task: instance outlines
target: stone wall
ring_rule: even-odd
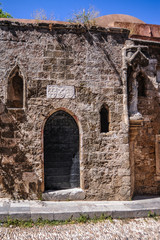
[[[155,154],[156,146],[156,135],[160,134],[160,85],[157,78],[157,67],[160,63],[160,49],[158,44],[152,43],[149,44],[137,41],[135,45],[141,44],[148,45],[149,51],[149,63],[147,67],[141,69],[143,74],[143,79],[141,79],[144,83],[143,96],[138,96],[138,110],[142,117],[141,121],[138,123],[132,123],[131,135],[135,134],[135,138],[131,139],[130,150],[130,154],[134,163],[133,172],[134,183],[134,187],[133,191],[134,195],[151,195],[160,194],[160,179],[156,172],[156,152]],[[134,127],[135,133],[133,130]]]
[[[122,61],[122,49],[127,38],[128,34],[128,30],[118,29],[106,29],[93,27],[89,30],[84,27],[42,23],[32,24],[25,24],[6,21],[0,21],[0,53],[1,57],[0,72],[0,105],[1,113],[0,117],[1,137],[0,147],[1,151],[0,174],[0,197],[28,198],[35,199],[40,198],[44,189],[43,129],[46,121],[50,115],[58,109],[66,111],[72,115],[76,120],[79,127],[80,139],[80,187],[85,191],[86,199],[99,200],[128,200],[130,197],[130,169],[129,158],[128,127],[123,121],[123,92],[121,71]],[[7,88],[10,75],[18,66],[20,74],[24,81],[24,109],[7,109]],[[47,85],[68,86],[74,86],[76,97],[71,99],[63,98],[59,99],[55,98],[47,98],[46,93]],[[109,108],[110,123],[108,133],[100,133],[100,109],[104,103]]]

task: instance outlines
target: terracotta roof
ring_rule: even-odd
[[[101,27],[114,27],[114,23],[117,22],[122,22],[139,23],[144,23],[143,21],[139,20],[139,19],[132,16],[120,14],[113,14],[111,15],[107,15],[100,17],[96,18],[95,20],[97,25],[99,25]],[[45,23],[62,24],[71,24],[71,23],[63,21],[59,21],[43,20],[28,19],[24,19],[4,18],[0,18],[0,22],[1,21],[7,20],[13,22],[26,23],[31,23],[33,24],[38,22],[39,23]]]
[[[100,17],[96,18],[95,20],[97,25],[101,26],[102,27],[114,27],[114,23],[117,22],[122,22],[137,23],[143,23],[143,24],[145,23],[141,20],[135,17],[127,15],[119,14],[110,14],[112,15],[107,15]]]
[[[119,22],[115,22],[114,26],[119,28],[123,28],[131,30],[130,31],[130,38],[143,39],[143,40],[156,41],[160,42],[160,25],[147,24],[137,23]]]
[[[96,26],[107,28],[116,29],[121,29],[125,30],[126,29],[130,30],[130,38],[134,38],[139,39],[150,41],[155,41],[160,42],[160,25],[146,24],[142,21],[137,18],[128,15],[118,14],[111,14],[113,15],[108,15],[100,17],[95,19],[96,23]],[[0,17],[0,22],[5,22],[7,21],[12,23],[33,24],[37,24],[37,22],[40,28],[43,24],[47,24],[49,26],[50,24],[57,25],[72,25],[71,23],[62,21],[39,20],[23,19],[2,18],[1,18]]]
[[[122,28],[130,30],[130,38],[142,39],[143,40],[155,41],[160,42],[160,25],[147,24],[145,23],[141,20],[132,16],[120,14],[113,14],[111,15],[106,15],[95,19],[96,21],[96,25],[107,28],[108,27],[115,27]]]

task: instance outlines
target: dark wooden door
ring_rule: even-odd
[[[61,110],[54,113],[50,116],[46,122],[44,129],[44,164],[45,186],[45,190],[54,190],[67,189],[72,188],[79,187],[80,183],[79,158],[79,130],[77,125],[73,117],[64,111]]]

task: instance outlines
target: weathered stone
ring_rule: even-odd
[[[83,190],[79,188],[72,188],[74,189],[63,190],[52,192],[54,191],[49,191],[45,193],[42,194],[42,196],[43,200],[48,201],[66,201],[70,200],[71,201],[80,200],[84,200],[85,198],[85,194]]]
[[[51,85],[47,85],[47,98],[60,98],[58,99],[65,98],[75,98],[75,90],[73,86],[59,86]]]
[[[0,22],[0,44],[1,54],[0,77],[0,153],[1,197],[25,198],[36,199],[41,198],[41,194],[46,191],[45,181],[49,175],[51,185],[61,180],[67,188],[75,187],[75,182],[82,190],[75,191],[71,189],[60,192],[45,193],[50,200],[53,195],[56,200],[75,200],[79,199],[100,200],[129,200],[133,194],[155,194],[160,193],[159,180],[155,177],[156,171],[155,144],[156,135],[160,134],[160,111],[159,106],[160,102],[159,69],[160,64],[159,49],[159,43],[148,43],[128,40],[129,31],[121,28],[112,28],[106,29],[94,27],[89,30],[83,26],[41,23],[21,23],[10,20]],[[48,126],[52,144],[49,144],[49,151],[44,146],[44,129],[48,119],[59,111],[66,113],[74,119],[79,131],[79,136],[73,131],[69,131],[67,127],[63,128],[59,125],[64,123],[64,118],[54,124],[59,128],[54,128],[52,120]],[[107,131],[102,133],[100,113],[103,105],[108,111],[107,119]],[[79,140],[79,152],[72,152],[77,135]],[[21,88],[12,88],[16,82],[15,76],[22,80]],[[47,151],[49,155],[48,169],[44,172]],[[129,120],[128,107],[131,118]],[[53,130],[58,129],[58,134]],[[15,91],[19,89],[19,94]],[[65,161],[64,157],[69,160]]]

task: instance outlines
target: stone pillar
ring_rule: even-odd
[[[133,196],[135,187],[134,188],[135,184],[135,167],[134,152],[135,152],[134,149],[135,145],[134,147],[134,141],[137,135],[138,135],[139,129],[143,123],[143,122],[142,118],[141,120],[130,120],[129,136],[129,140],[130,144],[129,149],[130,147],[130,158],[131,174],[131,196]]]
[[[130,76],[131,88],[130,98],[129,107],[129,111],[130,119],[141,119],[142,117],[142,116],[138,111],[138,87],[137,76],[139,72],[139,68],[135,70],[134,69]]]
[[[155,149],[156,153],[156,173],[155,180],[160,181],[160,135],[156,135]]]

